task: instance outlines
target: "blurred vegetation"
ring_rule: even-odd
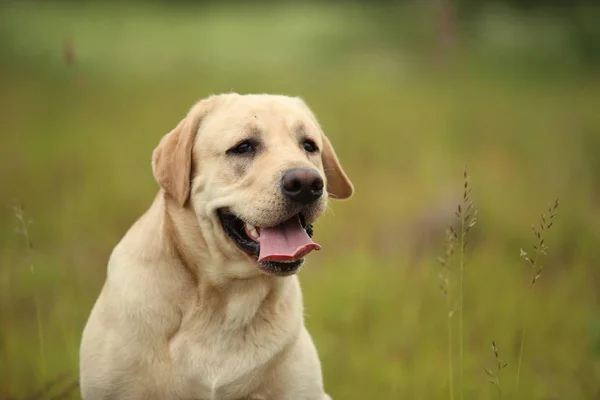
[[[302,96],[316,113],[357,189],[353,200],[338,203],[314,228],[324,250],[312,256],[300,274],[306,302],[306,320],[322,358],[327,391],[336,399],[435,399],[448,397],[447,306],[440,288],[438,255],[444,254],[444,232],[462,198],[462,166],[469,165],[473,198],[480,215],[467,247],[464,288],[465,399],[497,398],[497,389],[488,383],[484,368],[496,368],[493,340],[507,366],[501,370],[504,398],[512,398],[525,309],[527,331],[519,393],[522,399],[595,399],[600,397],[600,248],[600,62],[598,8],[583,2],[337,2],[65,2],[0,2],[0,398],[77,398],[78,350],[81,332],[104,279],[109,253],[128,228],[149,206],[157,189],[150,168],[150,155],[162,135],[170,130],[197,99],[224,91],[281,93]],[[548,256],[531,302],[526,302],[531,270],[519,254],[537,242],[529,227],[558,195],[563,201],[553,229],[546,234]],[[450,290],[456,292],[458,266],[456,255],[450,267]],[[460,366],[454,357],[455,389]]]

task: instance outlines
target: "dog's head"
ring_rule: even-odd
[[[153,154],[153,169],[155,177],[166,195],[180,207],[188,207],[193,210],[204,229],[208,229],[220,251],[232,257],[245,257],[267,274],[288,275],[296,272],[309,252],[320,248],[312,239],[312,223],[326,210],[328,197],[345,200],[353,194],[353,186],[340,165],[333,148],[311,111],[300,98],[272,95],[242,95],[231,93],[210,97],[197,103],[175,129],[163,137]]]

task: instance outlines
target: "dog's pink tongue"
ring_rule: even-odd
[[[269,228],[260,228],[260,236],[259,240],[260,244],[259,262],[264,261],[290,262],[302,258],[313,250],[320,250],[321,246],[312,241],[301,224],[298,216],[296,216],[277,226]]]

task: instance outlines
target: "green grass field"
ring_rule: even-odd
[[[597,399],[600,395],[600,138],[600,75],[566,68],[551,74],[544,58],[499,46],[491,49],[474,42],[460,48],[456,61],[443,67],[435,63],[433,39],[424,10],[321,6],[176,8],[134,5],[39,6],[21,4],[0,9],[0,361],[0,398],[25,399],[62,374],[65,379],[37,398],[53,398],[77,379],[79,336],[104,279],[109,253],[131,224],[146,210],[158,189],[150,169],[151,153],[163,134],[170,131],[197,99],[223,91],[283,93],[302,96],[317,115],[357,190],[351,201],[332,203],[332,210],[314,228],[324,251],[311,255],[300,275],[305,297],[306,321],[322,358],[327,391],[336,399],[448,399],[448,307],[440,289],[438,256],[444,252],[444,234],[463,195],[463,166],[467,164],[479,220],[469,234],[464,281],[464,399],[498,399],[498,389],[489,383],[484,368],[495,369],[492,340],[508,365],[500,376],[503,398],[513,398],[523,320],[527,329],[519,391],[519,399]],[[519,255],[521,247],[529,253],[536,242],[530,226],[558,195],[561,208],[545,238],[549,250],[532,299],[528,296],[531,268]],[[459,398],[458,310],[452,315],[455,399]],[[451,309],[458,297],[458,252],[451,266]],[[394,37],[374,17],[386,14],[401,25]],[[68,64],[61,46],[68,38],[74,42],[74,64]],[[15,200],[25,209],[26,236],[13,207]]]

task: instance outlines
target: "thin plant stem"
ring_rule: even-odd
[[[38,296],[35,296],[36,316],[36,321],[37,325],[40,356],[41,366],[42,378],[45,383],[47,377],[47,373],[46,369],[47,367],[45,355],[45,351],[43,330],[43,326],[40,309]]]
[[[458,308],[460,312],[458,325],[459,323],[459,360],[460,376],[459,380],[460,388],[460,399],[464,400],[464,371],[465,367],[464,358],[464,286],[465,254],[465,249],[468,243],[466,237],[468,232],[477,223],[477,211],[474,206],[474,203],[470,195],[471,189],[469,183],[470,179],[466,166],[463,171],[464,185],[462,208],[460,204],[456,214],[460,221],[460,239],[459,284],[459,293]]]
[[[463,400],[464,390],[464,359],[463,344],[464,340],[463,331],[463,324],[464,320],[463,316],[464,312],[463,305],[463,288],[464,266],[464,257],[465,235],[465,220],[464,213],[461,213],[461,232],[460,255],[460,267],[459,290],[459,308],[460,312],[459,317],[459,351],[460,373],[460,399]]]
[[[455,214],[460,223],[460,241],[457,233],[451,225],[447,231],[446,240],[445,255],[437,258],[443,267],[440,273],[440,287],[443,293],[446,298],[448,314],[448,367],[450,399],[453,400],[454,396],[453,368],[454,364],[452,345],[453,336],[451,319],[455,311],[460,311],[458,333],[459,339],[460,397],[461,400],[464,398],[464,338],[463,291],[465,260],[465,249],[468,242],[466,237],[468,232],[477,223],[477,211],[474,206],[474,203],[470,195],[471,189],[469,184],[470,178],[465,166],[463,173],[464,183],[464,189],[462,201],[458,206]],[[460,251],[458,297],[458,303],[456,307],[451,309],[450,307],[454,297],[450,295],[450,260],[454,253],[454,249],[456,244],[460,244]]]
[[[500,381],[500,374],[499,372],[498,379],[498,396],[499,400],[502,400],[502,393]]]
[[[448,359],[448,380],[450,400],[454,400],[454,373],[453,368],[454,362],[452,346],[453,337],[452,324],[452,318],[454,311],[452,307],[452,300],[450,282],[450,265],[451,259],[454,253],[455,244],[457,239],[456,234],[452,227],[449,227],[446,233],[445,247],[444,255],[438,258],[442,268],[439,274],[440,284],[440,288],[446,300],[447,318]]]
[[[524,307],[523,311],[522,324],[522,329],[521,333],[519,351],[516,376],[515,391],[514,399],[517,400],[520,380],[522,363],[524,350],[524,346],[527,330],[527,311]],[[533,299],[535,285],[532,285],[529,291],[528,301],[526,301],[526,307],[530,306],[530,304]],[[540,250],[538,249],[535,256],[534,261],[534,265],[537,265],[540,253]],[[532,282],[535,278],[536,272],[534,267],[532,265]]]
[[[496,378],[496,384],[498,392],[498,399],[501,400],[502,400],[501,379],[500,381],[500,379],[501,371],[498,371],[498,374]]]
[[[26,255],[29,268],[31,273],[34,274],[35,272],[33,260],[33,250],[34,248],[29,231],[29,226],[32,222],[31,218],[27,219],[25,211],[22,205],[16,202],[13,205],[14,214],[20,224],[16,231],[23,237],[26,243],[27,247]],[[43,381],[47,379],[46,372],[47,367],[46,363],[44,339],[42,318],[41,315],[40,302],[37,294],[34,298],[34,303],[36,311],[36,319],[38,338],[38,344],[40,352],[41,373]]]
[[[558,197],[553,204],[548,205],[547,213],[542,213],[541,218],[541,222],[536,229],[536,225],[532,225],[532,229],[537,240],[537,244],[532,247],[535,249],[535,255],[533,259],[528,257],[527,253],[522,248],[520,256],[526,260],[531,267],[532,273],[532,277],[530,283],[529,295],[525,305],[522,317],[522,326],[517,367],[514,398],[518,400],[518,394],[524,350],[524,343],[526,338],[527,328],[527,312],[526,307],[531,307],[534,295],[535,284],[539,278],[543,269],[543,265],[537,264],[541,255],[545,255],[548,248],[545,244],[545,240],[543,233],[548,230],[553,226],[553,218],[558,214],[557,210],[560,204]]]
[[[450,299],[448,295],[447,298],[448,317],[447,322],[448,356],[448,372],[449,386],[450,400],[454,400],[454,393],[453,370],[453,363],[452,340],[452,329],[451,312],[452,312]]]
[[[520,340],[520,346],[518,360],[516,377],[515,390],[515,397],[514,395],[515,400],[518,398],[518,392],[520,380],[520,377],[522,362],[524,347],[524,342],[526,334],[526,325],[523,325],[522,332]]]
[[[502,398],[501,379],[500,379],[502,371],[508,364],[503,361],[500,357],[498,349],[496,345],[495,341],[492,341],[492,348],[495,358],[497,372],[495,373],[490,369],[485,368],[485,371],[488,376],[488,381],[492,384],[497,387],[498,393],[498,398],[501,400]]]

